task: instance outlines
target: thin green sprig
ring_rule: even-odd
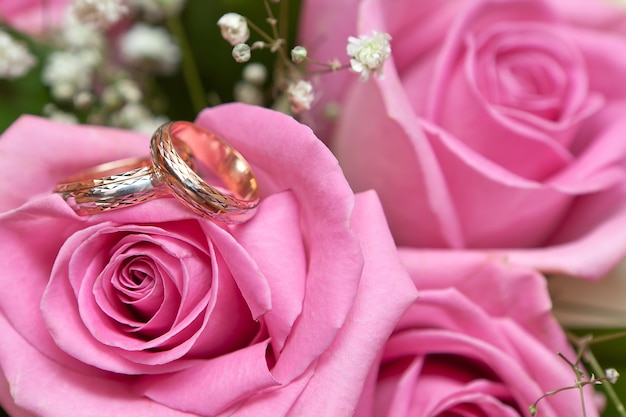
[[[576,346],[581,355],[582,359],[586,362],[594,373],[605,376],[604,371],[597,359],[589,347],[590,345],[608,341],[615,340],[619,338],[626,337],[626,331],[616,333],[597,337],[590,335],[579,337],[570,332],[567,332],[567,336],[571,343]],[[609,398],[613,403],[620,416],[626,417],[626,409],[623,403],[620,399],[613,386],[606,378],[603,378],[602,383],[603,387]]]
[[[575,374],[576,381],[573,385],[559,388],[551,391],[546,392],[535,401],[529,408],[531,416],[537,415],[539,402],[544,399],[564,391],[575,389],[579,390],[583,417],[587,416],[583,388],[588,385],[602,385],[606,391],[608,396],[614,404],[620,416],[626,417],[626,410],[619,398],[613,387],[618,375],[616,371],[612,370],[615,375],[609,377],[604,369],[602,368],[590,349],[590,345],[617,339],[622,337],[626,337],[626,331],[599,337],[593,337],[593,335],[587,335],[579,337],[568,331],[567,336],[570,342],[576,349],[576,358],[572,361],[561,353],[556,354],[567,363]],[[592,371],[591,377],[586,379],[583,369],[581,369],[582,362],[588,364]],[[600,375],[598,378],[594,375]]]
[[[182,51],[182,71],[184,80],[195,112],[198,113],[207,106],[207,101],[205,92],[195,59],[182,24],[178,15],[174,15],[167,18],[166,23],[170,31],[177,40]]]

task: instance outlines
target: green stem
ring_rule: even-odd
[[[608,380],[603,380],[602,383],[606,391],[607,395],[613,403],[620,416],[626,417],[626,409],[614,389],[612,384]],[[594,374],[603,376],[605,375],[604,371],[599,363],[589,348],[585,354],[585,360],[590,366]]]
[[[618,339],[626,337],[626,331],[622,331],[615,333],[609,334],[602,336],[594,336],[589,343],[590,344],[594,344],[601,343]]]
[[[284,41],[281,45],[278,45],[278,49],[277,51],[279,59],[278,60],[283,62],[286,70],[292,67],[292,63],[287,54],[285,47],[286,38],[281,38],[279,32],[277,19],[275,18],[268,0],[264,0],[264,4],[266,12],[268,16],[268,21],[271,27],[273,37],[277,42],[280,38]]]
[[[198,113],[205,108],[207,104],[206,97],[199,72],[185,32],[178,15],[174,15],[167,18],[167,26],[178,42],[183,52],[182,61],[182,69],[183,75],[192,104],[195,112]]]
[[[587,417],[585,401],[583,386],[581,385],[578,386],[578,387],[581,404],[582,413],[583,417]]]
[[[308,74],[313,75],[326,74],[336,72],[342,70],[349,69],[351,66],[349,64],[345,64],[337,68],[331,68],[316,70],[309,71]]]
[[[268,0],[264,0],[264,4],[272,30],[273,37],[278,40],[280,36],[277,27],[276,19],[273,14],[271,7],[269,4]]]
[[[289,12],[289,7],[288,9],[289,2],[288,0],[284,0],[280,2],[279,17],[279,26],[278,31],[281,38],[287,40],[289,33],[288,34]]]
[[[274,44],[276,41],[276,39],[272,38],[272,36],[268,34],[262,29],[251,21],[251,20],[246,18],[247,24],[259,35],[267,42],[270,44]]]

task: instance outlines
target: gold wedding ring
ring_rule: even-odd
[[[151,158],[131,158],[99,165],[68,178],[58,183],[54,189],[80,215],[88,215],[138,204],[157,198],[172,195],[196,213],[214,220],[227,223],[242,223],[253,215],[259,202],[258,184],[250,166],[243,156],[222,138],[190,122],[177,121],[167,123],[158,128],[151,138]],[[209,184],[199,172],[200,165],[205,168],[223,183],[221,188]]]
[[[195,212],[228,223],[240,223],[249,219],[254,213],[259,202],[258,184],[250,166],[240,153],[218,136],[192,123],[179,121],[166,123],[155,131],[151,141],[151,152],[154,172],[159,182],[166,185],[175,196]],[[208,184],[190,165],[186,163],[176,149],[185,145],[190,149],[195,161],[205,166],[220,179],[232,194],[225,194],[217,188]]]

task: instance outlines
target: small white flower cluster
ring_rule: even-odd
[[[26,74],[37,62],[36,58],[31,54],[23,43],[17,41],[4,31],[0,31],[0,78],[9,79],[13,79],[18,78]]]
[[[144,133],[151,134],[160,126],[168,121],[168,117],[157,115],[153,115],[142,103],[132,102],[125,105],[111,116],[111,123],[115,126],[132,129],[133,130]]]
[[[124,62],[133,66],[147,71],[165,74],[171,73],[177,69],[181,59],[181,52],[179,46],[177,45],[168,31],[162,27],[156,26],[151,26],[144,23],[137,23],[121,36],[119,43],[119,48],[121,56]]]
[[[263,86],[267,79],[267,69],[263,64],[257,63],[250,63],[243,68],[242,81],[237,82],[234,87],[234,97],[236,101],[248,104],[259,105],[264,105],[264,95],[262,90]]]
[[[51,94],[56,100],[63,101],[70,101],[81,91],[90,90],[92,82],[94,69],[100,64],[100,56],[98,52],[86,49],[78,51],[71,51],[67,50],[56,51],[49,55],[45,66],[42,72],[42,81],[51,88]]]
[[[251,56],[251,47],[245,43],[250,38],[250,31],[245,17],[236,13],[226,13],[219,19],[217,23],[220,29],[222,37],[233,46],[232,55],[236,62],[247,62]]]
[[[390,42],[391,38],[390,34],[373,31],[371,36],[367,35],[362,35],[358,37],[349,37],[346,50],[351,59],[350,60],[351,69],[355,72],[360,74],[360,79],[364,81],[368,79],[373,74],[378,74],[379,78],[383,76],[383,69],[384,63],[388,60],[391,55],[391,47]]]
[[[102,102],[105,107],[111,109],[116,109],[111,113],[108,121],[111,125],[126,128],[145,133],[152,133],[159,126],[169,120],[164,116],[158,115],[154,115],[142,102],[144,95],[138,84],[133,80],[126,78],[120,78],[104,88],[102,92]]]
[[[137,83],[132,80],[125,78],[121,78],[104,87],[101,95],[103,104],[110,108],[118,108],[127,103],[139,103],[143,98],[143,93],[137,84]]]
[[[72,14],[74,14],[79,21],[85,24],[91,25],[98,28],[105,29],[116,23],[125,15],[130,11],[124,0],[75,0],[70,9]]]
[[[161,10],[174,13],[184,0],[74,0],[65,22],[53,39],[56,50],[49,54],[42,70],[42,82],[49,87],[54,102],[44,106],[44,114],[53,119],[68,122],[78,122],[77,114],[83,114],[87,122],[94,124],[104,124],[144,131],[148,131],[165,122],[166,117],[154,115],[148,107],[140,82],[147,72],[169,73],[176,69],[181,59],[181,52],[168,31],[162,27],[149,25],[136,20],[135,24],[122,27],[126,30],[114,38],[108,38],[104,30],[124,16],[130,7],[136,7],[129,1],[141,1],[144,6],[150,3]],[[141,14],[135,13],[132,18],[137,19]],[[116,40],[118,45],[112,45],[111,40]],[[112,46],[117,46],[113,55]],[[74,110],[76,114],[65,111]]]
[[[246,43],[250,37],[250,31],[247,19],[242,15],[235,13],[226,13],[217,22],[223,38],[233,46],[232,55],[236,62],[243,63],[250,60],[252,49],[269,48],[273,53],[284,46],[284,39],[274,39],[267,43],[261,41],[255,42],[250,46]],[[260,71],[251,64],[244,71],[244,80],[236,84],[234,94],[236,100],[242,102],[253,104],[262,104],[264,99],[261,88],[266,78],[265,71],[260,81],[255,82],[251,81],[251,73]],[[285,94],[294,114],[309,109],[314,98],[313,88],[310,82],[298,78],[298,81],[288,80]],[[291,57],[292,63],[297,64],[304,62],[307,58],[307,50],[302,46],[296,46],[291,51]],[[275,19],[267,17],[271,24],[277,24]],[[264,35],[265,39],[269,39],[269,35]]]
[[[296,114],[305,110],[309,110],[314,99],[314,92],[312,84],[310,82],[303,80],[298,80],[300,81],[289,83],[286,92],[287,98],[291,106],[291,111]]]
[[[65,18],[64,24],[60,29],[61,42],[64,47],[73,50],[77,50],[85,48],[93,50],[101,51],[104,49],[106,40],[102,32],[95,29],[92,25],[86,24],[80,21],[74,13],[68,13]]]
[[[75,124],[79,123],[77,116],[71,113],[64,111],[60,109],[53,103],[49,103],[44,106],[43,114],[50,119],[58,122],[71,124]]]
[[[341,64],[338,58],[326,63],[309,58],[307,49],[299,44],[290,50],[290,61],[287,56],[284,39],[276,39],[277,27],[277,21],[269,7],[267,21],[272,27],[272,33],[266,33],[243,16],[236,13],[226,13],[217,22],[223,38],[233,46],[232,55],[235,61],[242,63],[250,60],[252,50],[265,48],[273,52],[280,51],[278,64],[283,66],[278,72],[280,78],[275,81],[278,88],[284,95],[277,100],[275,108],[282,109],[284,104],[289,103],[291,112],[295,114],[310,109],[314,99],[314,90],[312,85],[297,65],[305,62],[324,67],[323,71],[329,71],[333,72],[348,67]],[[349,36],[346,48],[347,53],[350,58],[350,67],[354,72],[359,73],[362,81],[369,79],[373,75],[377,75],[382,78],[384,65],[391,55],[390,35],[382,32],[373,31],[371,35],[362,35],[358,37]],[[236,84],[235,98],[239,101],[256,102],[259,96],[258,88],[246,81]],[[266,41],[258,41],[251,44],[247,43],[250,36],[250,26]]]

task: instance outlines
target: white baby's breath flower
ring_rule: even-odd
[[[37,60],[22,43],[15,40],[8,34],[6,32],[0,31],[0,78],[13,79],[23,76],[36,64]]]
[[[128,13],[129,9],[124,0],[75,0],[71,7],[71,11],[81,23],[92,25],[99,28],[107,28],[116,23],[126,14]]]
[[[114,108],[126,103],[133,103],[140,102],[143,98],[143,93],[137,83],[130,79],[123,78],[105,86],[102,91],[101,98],[103,104],[107,107]]]
[[[56,51],[49,55],[42,72],[42,81],[51,88],[52,95],[58,100],[71,100],[78,92],[90,89],[94,70],[99,61],[97,56],[90,51],[71,52],[69,51]]]
[[[44,106],[43,111],[44,115],[50,119],[58,122],[70,124],[75,124],[79,123],[77,116],[71,113],[60,110],[57,106],[52,103],[49,103]]]
[[[143,133],[151,134],[160,126],[170,120],[167,117],[159,115],[154,115],[145,107],[139,103],[129,103],[122,107],[119,111],[112,115],[112,119],[111,121],[113,125],[126,128]]]
[[[609,368],[605,370],[605,375],[607,379],[611,384],[615,384],[617,381],[620,375],[618,371],[614,368]]]
[[[358,37],[348,37],[347,53],[350,57],[351,69],[355,72],[360,73],[360,79],[364,81],[368,79],[373,74],[378,74],[381,78],[383,75],[383,68],[385,61],[391,56],[391,47],[390,42],[391,38],[390,34],[373,31],[371,36],[367,35],[362,35]]]
[[[267,79],[267,69],[264,64],[258,63],[251,63],[246,65],[243,69],[242,78],[246,81],[253,84],[258,85],[264,84]]]
[[[154,133],[157,128],[170,121],[166,116],[160,115],[151,115],[151,116],[141,119],[135,122],[130,128],[135,131],[151,135]]]
[[[156,128],[168,121],[168,120],[165,116],[155,115],[150,112],[150,110],[140,103],[129,103],[125,105],[111,116],[111,124],[114,126],[126,128],[150,134],[154,132]]]
[[[74,13],[68,13],[61,28],[61,36],[63,44],[72,49],[92,48],[95,49],[102,50],[105,44],[105,39],[102,33],[94,28],[92,25],[81,23]]]
[[[95,100],[95,96],[93,92],[89,91],[81,91],[74,95],[73,100],[74,107],[77,109],[84,110],[88,108],[93,104]]]
[[[242,63],[250,60],[251,56],[251,49],[246,43],[241,43],[234,46],[232,51],[232,55],[236,62]]]
[[[303,62],[307,57],[308,52],[306,48],[302,46],[295,46],[291,51],[291,58],[293,62],[297,64]]]
[[[300,80],[294,83],[290,83],[286,91],[288,101],[291,105],[291,109],[293,113],[298,113],[305,110],[309,110],[314,98],[313,85],[309,82],[304,80]]]
[[[217,23],[221,31],[222,37],[234,46],[245,42],[249,39],[250,33],[246,18],[239,14],[235,13],[226,13],[219,19]]]
[[[249,82],[245,81],[240,81],[235,84],[233,94],[236,101],[248,104],[256,105],[260,106],[264,104],[264,100],[263,93],[258,86]]]
[[[153,71],[163,73],[170,73],[176,70],[181,58],[181,52],[179,48],[168,31],[161,27],[151,26],[141,23],[137,23],[120,38],[119,47],[122,59],[127,63],[148,71]]]

